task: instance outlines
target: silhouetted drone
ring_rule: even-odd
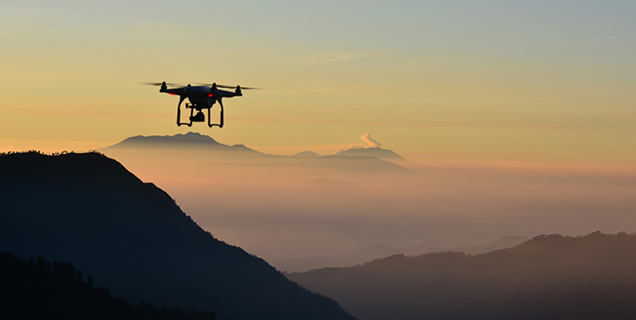
[[[174,84],[169,84],[165,82],[159,83],[142,83],[148,85],[161,86],[160,91],[173,95],[178,95],[180,98],[177,108],[177,126],[186,125],[191,126],[193,122],[204,122],[205,117],[202,111],[204,109],[208,109],[208,127],[218,126],[222,129],[224,120],[222,99],[238,96],[242,96],[242,90],[253,89],[259,88],[251,88],[236,86],[236,87],[213,84],[209,85],[205,84],[198,86],[193,86],[189,85],[170,89],[167,88],[168,85],[177,86]],[[220,123],[216,124],[211,123],[211,114],[210,110],[217,100],[221,108],[220,113]],[[189,118],[190,122],[181,122],[181,104],[187,98],[191,103],[186,103],[185,107],[191,109],[190,117]],[[235,88],[234,92],[223,90],[217,88]],[[198,111],[196,115],[193,114],[195,109]]]

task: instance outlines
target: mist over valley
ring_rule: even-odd
[[[382,256],[359,254],[367,247],[377,245],[395,248],[428,248],[424,250],[392,250],[387,253],[425,253],[441,249],[485,246],[507,236],[559,233],[569,235],[580,235],[595,231],[614,232],[636,230],[632,209],[636,204],[633,193],[636,188],[636,177],[612,174],[561,170],[542,166],[526,168],[502,167],[439,166],[405,159],[396,152],[379,146],[377,141],[364,141],[366,145],[335,151],[333,155],[320,155],[310,150],[289,156],[263,153],[244,145],[225,145],[208,136],[192,132],[173,136],[135,136],[100,151],[119,161],[145,181],[152,181],[170,193],[181,207],[206,230],[265,259],[281,270],[294,271],[364,262],[366,258],[374,259]]]

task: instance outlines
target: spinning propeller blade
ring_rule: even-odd
[[[155,86],[160,86],[164,83],[162,82],[140,82],[140,84]],[[184,86],[184,85],[172,83],[166,83],[167,86]]]
[[[238,87],[236,86],[232,86],[216,84],[216,88],[236,89]],[[244,90],[256,89],[260,89],[262,88],[248,87],[244,87],[240,86],[241,89]],[[212,84],[202,83],[198,83],[197,84],[211,87],[214,85]]]

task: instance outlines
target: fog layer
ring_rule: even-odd
[[[613,173],[546,166],[526,167],[433,165],[400,159],[384,160],[373,157],[320,156],[310,153],[294,156],[266,155],[242,146],[227,146],[216,143],[148,144],[146,140],[120,145],[100,150],[119,161],[144,181],[153,182],[173,196],[181,208],[204,228],[218,238],[238,246],[265,259],[281,270],[296,271],[329,266],[340,266],[337,256],[345,257],[357,254],[370,246],[421,247],[441,249],[485,245],[505,236],[516,235],[531,236],[548,233],[579,235],[598,230],[612,232],[636,230],[633,209],[636,205],[636,176],[621,172]]]

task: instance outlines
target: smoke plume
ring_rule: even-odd
[[[361,136],[361,139],[366,142],[367,142],[367,146],[363,147],[366,148],[379,148],[381,145],[381,143],[377,142],[373,136],[369,133],[365,133],[365,134]]]

